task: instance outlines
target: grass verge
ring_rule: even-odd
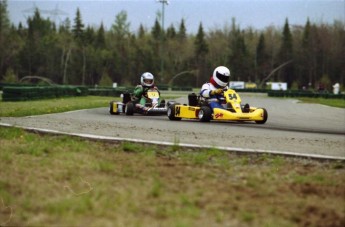
[[[345,226],[345,163],[337,161],[320,161],[265,155],[239,155],[214,149],[200,150],[183,149],[177,146],[171,147],[163,147],[131,143],[106,143],[59,135],[44,135],[28,132],[15,128],[0,127],[0,226],[185,226]]]
[[[345,108],[345,100],[343,99],[334,99],[316,98],[297,98],[301,101],[305,103],[315,103],[330,106],[334,107]]]
[[[84,97],[69,97],[63,98],[42,100],[32,101],[4,102],[0,102],[0,117],[17,117],[44,114],[63,112],[82,109],[95,108],[100,107],[104,107],[108,106],[111,100],[116,100],[120,101],[120,98],[105,97],[99,96],[88,96]]]

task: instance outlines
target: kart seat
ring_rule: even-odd
[[[132,95],[128,92],[126,92],[122,94],[123,99],[123,103],[126,103],[132,100]]]
[[[188,105],[191,106],[198,106],[199,102],[198,97],[195,93],[192,93],[188,94]]]
[[[243,110],[241,110],[245,113],[249,113],[250,111],[250,107],[248,103],[247,103],[243,106]]]

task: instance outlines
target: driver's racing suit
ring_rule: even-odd
[[[228,87],[227,86],[223,88],[218,88],[211,83],[209,82],[208,82],[204,84],[203,85],[200,92],[201,99],[202,97],[210,106],[212,110],[212,112],[214,108],[218,108],[225,109],[222,104],[225,104],[225,100],[223,94],[216,94],[212,95],[212,91],[218,90],[221,89],[228,89]]]
[[[149,108],[145,106],[146,103],[148,99],[147,95],[147,91],[151,89],[155,89],[156,90],[160,93],[158,87],[154,85],[150,86],[150,87],[139,85],[138,84],[135,88],[133,93],[134,97],[135,107],[142,110],[145,113]]]

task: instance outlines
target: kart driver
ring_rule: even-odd
[[[145,106],[147,99],[147,91],[151,89],[154,89],[158,91],[159,92],[158,88],[154,85],[154,78],[153,74],[149,72],[146,72],[142,74],[140,80],[141,84],[137,85],[134,90],[133,94],[134,94],[135,107],[142,110],[143,113],[146,113],[149,108]]]
[[[211,75],[210,81],[204,84],[203,85],[200,92],[200,96],[205,99],[205,100],[209,105],[213,111],[214,108],[219,108],[224,109],[224,108],[221,103],[224,103],[223,91],[228,88],[228,83],[230,79],[230,71],[227,67],[223,66],[218,66],[214,71],[212,77]]]

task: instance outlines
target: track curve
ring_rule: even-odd
[[[15,118],[0,118],[0,123],[16,126],[54,130],[61,132],[85,134],[110,137],[125,138],[181,144],[194,144],[204,146],[245,149],[254,149],[262,151],[273,151],[290,152],[300,154],[322,155],[340,157],[345,158],[345,109],[330,107],[317,104],[307,104],[299,103],[293,99],[286,99],[270,98],[263,94],[253,94],[246,93],[240,94],[243,102],[254,106],[267,108],[268,114],[268,121],[263,126],[250,122],[245,123],[233,122],[216,122],[202,123],[192,120],[171,121],[165,116],[146,116],[136,115],[132,116],[118,115],[110,115],[108,108],[100,108],[45,115]],[[186,103],[184,97],[176,100],[181,103]]]

